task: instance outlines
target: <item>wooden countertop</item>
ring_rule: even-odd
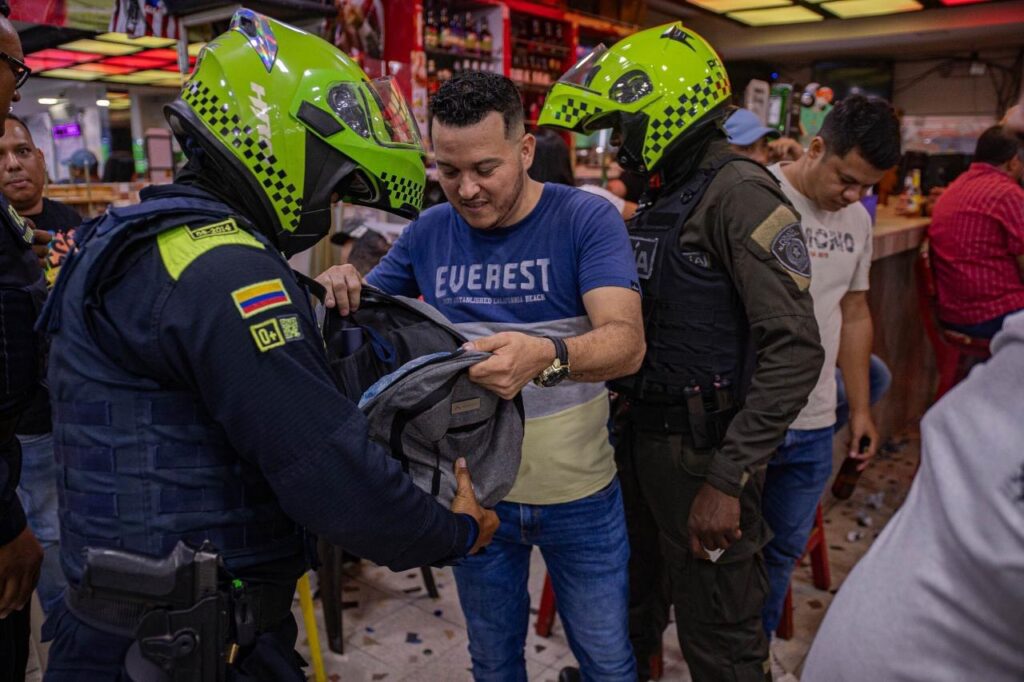
[[[873,261],[917,248],[924,239],[927,228],[931,221],[930,217],[906,217],[897,215],[892,206],[879,206],[877,210],[876,219],[873,232]]]

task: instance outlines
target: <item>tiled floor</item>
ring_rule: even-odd
[[[365,563],[347,579],[343,600],[356,603],[344,611],[345,654],[339,655],[328,651],[319,600],[315,603],[327,677],[334,682],[442,682],[471,680],[466,630],[450,569],[434,569],[441,598],[433,600],[427,596],[418,570],[398,574]],[[776,653],[785,670],[799,674],[810,644],[835,592],[856,561],[860,558],[905,497],[918,458],[919,442],[912,436],[881,454],[875,464],[865,473],[852,499],[841,503],[826,494],[825,520],[832,577],[832,591],[820,591],[812,585],[809,565],[798,567],[793,581],[795,634],[792,640],[775,642]],[[555,682],[562,667],[576,663],[557,621],[551,638],[542,639],[529,629],[526,645],[527,674],[530,680]],[[665,681],[684,682],[690,679],[676,639],[674,624],[665,635]],[[534,608],[538,605],[544,574],[544,564],[538,552],[534,553],[531,566],[530,591]],[[308,645],[303,640],[300,650],[309,661]],[[297,602],[294,611],[301,624],[301,615]]]

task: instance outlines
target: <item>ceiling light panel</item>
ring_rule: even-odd
[[[792,6],[791,0],[689,0],[690,4],[718,13],[764,8]]]
[[[97,39],[105,41],[137,46],[141,48],[164,48],[174,46],[177,42],[175,39],[159,38],[148,36],[133,38],[123,33],[105,33],[97,36]]]
[[[52,69],[35,75],[51,78],[88,81],[96,80],[103,76],[103,74],[94,72],[82,71],[69,68],[67,69],[59,68],[61,69]]]
[[[822,3],[821,7],[841,18],[846,19],[901,13],[923,9],[921,3],[916,0],[835,0]]]
[[[144,48],[141,46],[127,45],[91,39],[82,39],[60,45],[60,48],[68,50],[97,53],[110,56],[135,54]]]
[[[795,6],[789,7],[732,12],[727,14],[728,18],[732,19],[751,26],[762,26],[804,23],[822,21],[824,17],[810,9],[804,7]]]

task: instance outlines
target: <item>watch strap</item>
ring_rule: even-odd
[[[551,336],[546,336],[546,338],[554,344],[556,352],[556,357],[559,361],[561,365],[568,365],[568,353],[567,346],[564,340],[560,338]]]

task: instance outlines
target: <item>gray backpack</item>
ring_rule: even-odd
[[[370,287],[363,287],[359,309],[344,319],[332,308],[323,322],[328,358],[341,389],[367,415],[371,436],[397,458],[416,484],[448,507],[457,491],[453,467],[457,457],[465,457],[480,505],[491,508],[511,490],[519,469],[525,418],[521,396],[508,401],[468,380],[468,369],[491,354],[461,350],[466,340],[436,309],[420,301],[386,294]]]

